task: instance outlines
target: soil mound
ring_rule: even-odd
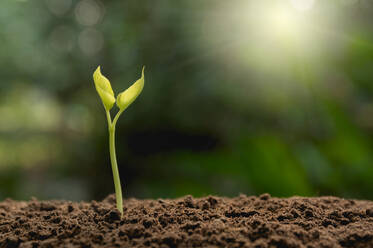
[[[267,193],[258,197],[241,195],[235,198],[229,198],[210,196],[202,198],[185,197],[177,199],[141,200],[129,199],[124,202],[125,209],[123,219],[115,208],[115,200],[112,194],[101,202],[36,201],[36,199],[26,202],[7,200],[0,202],[0,247],[157,247],[248,247],[263,248],[267,247],[290,248],[303,247],[307,248],[326,247],[373,247],[373,201],[348,200],[332,197],[304,198],[300,197],[284,198],[272,198]]]

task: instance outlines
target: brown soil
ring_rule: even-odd
[[[114,197],[110,196],[101,202],[81,203],[62,201],[37,201],[36,199],[26,202],[7,200],[0,202],[0,247],[257,247],[283,247],[373,247],[373,202],[369,201],[347,200],[334,197],[307,198],[295,197],[282,199],[270,197],[266,194],[259,197],[241,195],[235,198],[223,198],[211,196],[203,198],[193,198],[189,196],[183,198],[170,200],[141,200],[131,199],[124,201],[125,213],[122,219],[115,209]]]

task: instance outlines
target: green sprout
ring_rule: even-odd
[[[109,80],[101,74],[100,65],[93,74],[93,77],[96,90],[101,99],[106,112],[107,120],[108,124],[109,138],[109,143],[110,157],[115,188],[117,208],[123,217],[123,207],[122,192],[118,168],[116,157],[115,146],[115,129],[117,121],[119,117],[130,104],[138,97],[142,90],[144,85],[144,66],[143,68],[141,77],[136,82],[123,92],[119,93],[116,100]],[[119,109],[119,110],[112,121],[110,111],[114,105],[115,101]]]

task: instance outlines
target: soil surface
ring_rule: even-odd
[[[39,201],[35,199],[25,202],[6,200],[0,203],[0,247],[166,247],[253,247],[257,248],[272,247],[284,248],[307,247],[373,247],[373,202],[369,201],[347,200],[334,197],[306,198],[299,197],[285,198],[272,198],[267,193],[258,197],[241,195],[235,198],[225,198],[210,196],[202,198],[193,198],[189,196],[177,199],[139,200],[130,198],[124,202],[125,209],[123,219],[115,208],[115,200],[113,194],[100,202]]]

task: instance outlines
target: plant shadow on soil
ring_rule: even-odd
[[[138,247],[249,247],[262,248],[269,247],[288,248],[305,247],[373,247],[373,201],[348,200],[335,197],[323,197],[305,198],[299,197],[275,198],[265,194],[258,197],[242,195],[232,198],[210,196],[202,198],[185,197],[176,199],[143,200],[129,199],[124,201],[124,214],[123,219],[115,208],[115,198],[112,194],[100,202],[39,201],[35,199],[25,202],[15,201],[8,199],[0,203],[0,247]]]

